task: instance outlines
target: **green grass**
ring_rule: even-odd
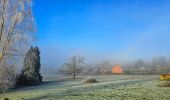
[[[106,75],[102,76],[92,76],[99,81],[97,83],[91,84],[86,84],[82,83],[82,80],[86,77],[84,76],[79,77],[79,79],[75,80],[66,78],[62,79],[55,78],[50,78],[46,77],[45,81],[42,85],[36,86],[29,86],[21,87],[14,89],[11,90],[6,93],[0,94],[0,100],[5,98],[5,97],[10,99],[11,100],[170,100],[170,88],[166,87],[160,87],[157,85],[161,83],[159,80],[159,76],[141,76],[143,77],[132,75]]]

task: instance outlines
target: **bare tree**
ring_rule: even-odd
[[[32,0],[0,0],[0,67],[3,67],[4,71],[9,71],[4,69],[8,69],[7,68],[7,66],[11,66],[8,64],[15,64],[10,60],[12,59],[19,56],[23,56],[25,52],[22,51],[25,51],[24,47],[24,45],[25,47],[32,36],[28,33],[32,33],[35,29],[34,19],[32,13]],[[7,77],[7,75],[5,80],[5,72],[1,71],[0,74],[1,77],[2,75],[4,79],[0,79],[0,83],[2,83],[9,79]],[[1,73],[2,72],[4,73]]]
[[[64,65],[64,71],[66,71],[71,74],[73,75],[73,79],[77,78],[76,77],[76,74],[80,73],[81,68],[85,66],[84,59],[83,57],[74,56],[70,58]]]
[[[98,65],[100,65],[100,73],[103,74],[111,74],[111,70],[113,66],[109,61],[104,61]]]
[[[34,20],[32,15],[31,6],[31,0],[1,0],[0,5],[0,62],[3,60],[5,60],[6,56],[13,55],[11,56],[20,54],[19,49],[21,44],[26,41],[28,40],[28,33],[30,33],[35,29]]]

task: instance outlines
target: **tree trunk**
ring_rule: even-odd
[[[77,78],[75,76],[75,72],[73,72],[73,79]]]

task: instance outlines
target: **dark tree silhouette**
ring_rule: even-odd
[[[25,85],[32,85],[41,84],[42,82],[42,77],[40,73],[40,65],[41,67],[40,62],[40,52],[38,47],[33,48],[32,46],[29,51],[28,51],[24,60],[24,67],[22,71],[20,77],[19,75],[18,84]]]

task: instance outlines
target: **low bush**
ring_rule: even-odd
[[[0,92],[4,92],[10,88],[14,88],[16,84],[15,83],[15,76],[16,78],[15,72],[12,66],[2,65],[0,65]]]
[[[86,83],[96,83],[98,81],[96,79],[89,77],[85,79],[81,82]]]

